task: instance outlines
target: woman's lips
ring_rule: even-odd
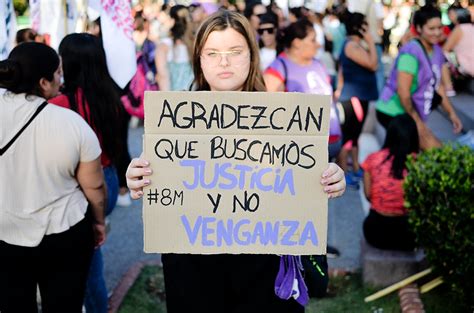
[[[222,79],[230,78],[233,74],[232,72],[222,72],[218,74],[218,77]]]

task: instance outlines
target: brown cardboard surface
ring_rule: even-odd
[[[328,167],[328,138],[330,97],[295,93],[219,92],[147,92],[145,98],[145,127],[144,144],[145,158],[149,161],[154,172],[151,178],[152,184],[144,189],[143,210],[145,252],[210,254],[225,253],[282,254],[321,254],[326,252],[327,230],[327,198],[319,182],[323,171]]]

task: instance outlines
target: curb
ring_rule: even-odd
[[[415,284],[409,284],[399,290],[398,294],[400,299],[400,307],[402,313],[425,313],[424,307],[422,302],[420,298],[420,292],[418,286]]]
[[[161,260],[157,259],[158,260],[144,261],[140,261],[131,266],[114,289],[109,299],[109,308],[108,313],[114,313],[118,312],[118,310],[129,290],[133,285],[135,281],[138,277],[145,266],[162,266]]]

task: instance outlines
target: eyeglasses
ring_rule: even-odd
[[[227,51],[215,51],[213,50],[204,52],[201,56],[202,60],[207,63],[211,65],[216,66],[222,62],[223,56],[226,56],[227,60],[234,65],[242,64],[248,59],[249,55],[249,51],[238,49]]]
[[[263,35],[265,31],[266,32],[269,34],[274,34],[275,30],[275,28],[261,28],[257,30],[257,31],[259,35]]]

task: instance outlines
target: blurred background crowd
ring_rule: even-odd
[[[280,0],[167,1],[29,0],[0,0],[0,61],[6,59],[13,47],[26,42],[41,42],[58,51],[62,59],[61,94],[54,98],[52,93],[50,103],[75,110],[94,128],[103,149],[101,161],[109,193],[106,215],[110,214],[115,205],[129,206],[131,202],[125,181],[125,172],[130,160],[127,144],[129,126],[136,127],[144,118],[144,90],[179,91],[193,89],[193,47],[197,30],[206,17],[221,9],[240,12],[247,18],[259,46],[260,68],[268,91],[300,92],[333,96],[328,155],[344,169],[348,186],[358,189],[362,182],[367,196],[371,203],[371,210],[364,224],[364,235],[369,243],[382,249],[414,250],[414,238],[408,229],[407,212],[403,200],[402,182],[406,174],[405,163],[407,156],[429,148],[441,146],[441,142],[426,125],[427,116],[439,106],[444,109],[455,133],[460,135],[468,132],[451,104],[450,98],[473,89],[474,63],[474,1],[354,0]],[[86,294],[87,312],[104,311],[107,307],[107,293],[102,271],[103,263],[99,249],[95,251]],[[360,160],[358,147],[359,137],[369,114],[375,115],[384,132],[383,149],[365,160]],[[198,56],[208,62],[217,62],[218,54],[209,54]],[[239,56],[240,50],[224,51],[229,61]],[[328,246],[328,256],[338,256],[338,250]],[[90,62],[94,55],[100,57],[97,64]]]

